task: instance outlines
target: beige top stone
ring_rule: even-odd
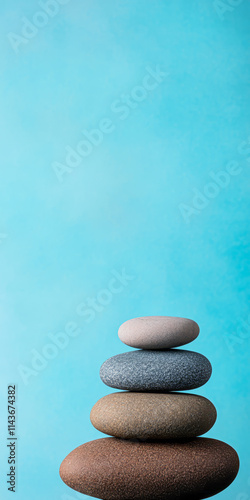
[[[150,316],[131,319],[122,324],[119,329],[118,334],[119,337],[122,342],[127,345],[135,348],[156,350],[167,349],[184,345],[189,343],[196,339],[200,331],[197,323],[192,320],[184,318],[164,316]]]

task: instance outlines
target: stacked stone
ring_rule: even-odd
[[[212,371],[211,365],[207,358],[196,352],[176,348],[189,343],[196,339],[199,333],[199,326],[193,320],[160,316],[138,318],[127,321],[119,329],[119,337],[126,345],[138,349],[111,357],[102,366],[100,372],[101,379],[106,385],[127,392],[116,392],[100,399],[92,409],[90,418],[94,427],[100,431],[114,437],[95,440],[85,444],[76,449],[67,456],[61,465],[60,472],[63,481],[72,488],[87,495],[106,500],[173,500],[187,499],[198,500],[215,495],[230,485],[238,473],[239,461],[237,453],[229,445],[217,440],[197,437],[209,431],[216,421],[216,409],[210,401],[202,396],[178,392],[198,388],[205,384],[210,378]]]

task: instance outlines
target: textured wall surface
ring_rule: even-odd
[[[195,319],[202,331],[191,349],[203,353],[212,363],[213,373],[209,383],[193,392],[208,397],[218,409],[218,420],[207,436],[224,441],[237,449],[241,462],[240,474],[229,489],[217,496],[222,500],[250,500],[248,411],[250,318],[246,292],[247,278],[247,224],[250,147],[249,117],[249,29],[250,3],[246,0],[155,0],[51,0],[2,0],[0,9],[1,45],[1,112],[0,311],[1,351],[0,375],[1,435],[0,465],[3,475],[0,486],[0,498],[9,499],[4,477],[7,472],[6,429],[7,384],[14,382],[18,387],[18,487],[15,500],[77,500],[83,497],[70,490],[59,478],[59,465],[69,452],[83,443],[104,436],[90,425],[89,413],[96,400],[113,391],[100,382],[99,369],[105,359],[130,349],[118,340],[117,330],[121,323],[133,317],[156,315],[180,316]]]

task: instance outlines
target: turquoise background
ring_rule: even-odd
[[[5,478],[7,472],[6,423],[7,384],[14,382],[18,387],[18,479],[17,500],[75,500],[84,497],[73,492],[59,479],[58,470],[62,459],[78,445],[103,436],[90,425],[89,414],[94,402],[111,391],[99,380],[99,367],[107,357],[128,350],[117,338],[119,324],[130,318],[147,315],[165,315],[189,317],[197,321],[201,328],[200,336],[189,348],[207,355],[213,366],[213,375],[208,384],[196,391],[212,400],[218,411],[218,421],[208,435],[226,441],[238,451],[241,462],[240,474],[229,489],[218,495],[221,500],[246,500],[250,498],[249,457],[249,351],[250,321],[246,290],[247,280],[247,222],[250,149],[249,134],[249,1],[232,0],[223,2],[184,0],[119,0],[65,0],[54,17],[36,17],[42,6],[32,0],[1,0],[1,118],[0,253],[1,265],[0,326],[2,339],[0,368],[1,390],[0,466],[2,471],[0,489],[2,500],[12,498],[6,487]],[[99,145],[84,148],[92,149],[72,171],[63,173],[60,183],[53,167],[55,161],[65,165],[66,146],[76,149],[83,137],[82,130],[93,131],[106,117],[112,122]],[[154,71],[158,64],[165,75],[152,91],[140,89],[149,68]],[[27,20],[32,20],[45,26],[29,32],[31,37],[17,42],[17,51],[13,47],[13,33],[20,36]],[[227,187],[211,187],[211,171],[217,173],[229,168],[238,174],[226,177]],[[64,332],[64,347],[47,347],[53,335]],[[54,357],[40,362],[39,369],[34,371],[34,352]],[[137,97],[121,112],[116,111],[127,94]],[[130,276],[122,283],[110,281],[115,274],[122,272]],[[196,189],[204,194],[197,212]],[[183,217],[183,204],[189,206],[189,215]],[[116,292],[103,291],[110,287],[116,286]]]

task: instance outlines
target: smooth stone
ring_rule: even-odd
[[[162,316],[151,316],[147,317],[142,317],[128,320],[119,327],[118,334],[120,340],[127,345],[135,348],[146,349],[163,349],[181,346],[189,343],[196,339],[200,330],[198,325],[195,321],[185,318]]]
[[[236,477],[239,467],[238,455],[232,447],[220,441],[206,438],[196,438],[192,440],[159,442],[142,442],[125,440],[114,438],[104,438],[86,443],[72,451],[63,461],[60,468],[60,474],[63,481],[71,488],[86,495],[105,500],[200,500],[217,494],[229,486]]]
[[[100,377],[105,384],[111,387],[123,390],[143,392],[147,391],[156,392],[158,391],[163,392],[194,389],[204,385],[210,378],[212,371],[211,364],[205,356],[195,352],[177,349],[165,350],[167,351],[144,350],[132,351],[116,355],[105,361],[101,367],[100,372]]]
[[[190,394],[175,393],[167,394],[124,392],[119,392],[105,396],[100,399],[93,407],[90,415],[90,419],[94,427],[103,433],[120,438],[159,439],[176,439],[191,438],[202,435],[210,430],[216,421],[217,413],[213,404],[207,399],[201,396]]]

